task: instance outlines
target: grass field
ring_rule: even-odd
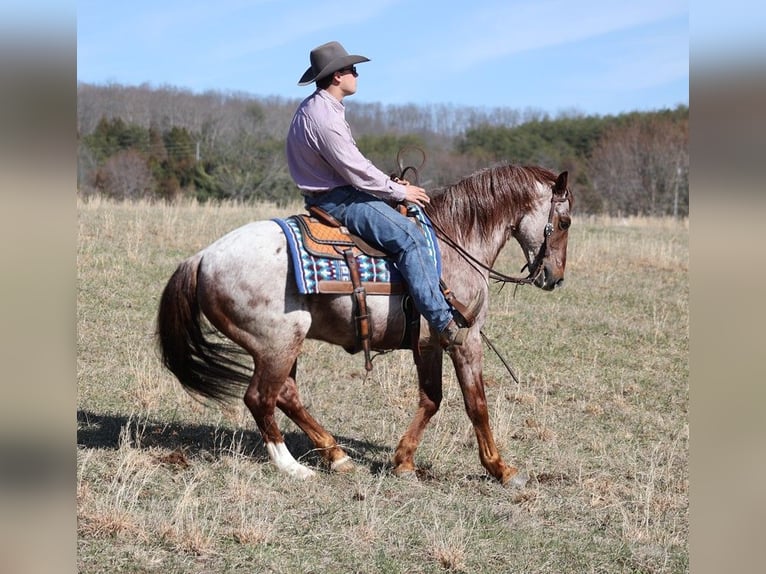
[[[305,404],[353,456],[358,468],[351,476],[321,472],[313,481],[297,482],[275,473],[254,424],[242,404],[210,408],[191,399],[158,361],[153,336],[158,296],[178,262],[241,223],[296,212],[300,207],[121,204],[96,199],[78,205],[78,294],[77,307],[78,431],[77,476],[78,570],[83,573],[360,572],[688,572],[688,356],[689,338],[688,223],[664,219],[577,219],[570,231],[566,287],[547,294],[532,287],[492,289],[489,319],[484,331],[512,364],[521,382],[516,385],[489,349],[485,355],[488,402],[494,435],[506,461],[526,469],[532,478],[524,490],[506,490],[484,474],[452,368],[445,368],[445,398],[417,453],[420,481],[399,480],[390,474],[390,457],[416,406],[417,384],[410,353],[403,351],[376,357],[372,373],[365,374],[362,357],[309,340],[297,374]],[[306,437],[284,417],[279,419],[293,455],[317,470],[323,468]],[[508,245],[497,267],[512,274],[522,266],[516,243]]]

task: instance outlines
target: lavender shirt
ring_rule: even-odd
[[[345,108],[343,103],[322,89],[318,89],[303,101],[294,114],[286,139],[286,154],[290,174],[299,188],[308,194],[327,191],[339,187],[349,185],[385,200],[402,201],[405,196],[405,187],[393,181],[364,157],[357,147],[345,118]]]

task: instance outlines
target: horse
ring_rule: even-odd
[[[317,474],[292,456],[274,419],[277,407],[307,435],[332,472],[350,472],[356,468],[350,457],[302,404],[296,379],[298,357],[305,339],[319,340],[351,350],[356,347],[352,296],[299,293],[282,229],[273,220],[259,220],[238,227],[179,264],[162,291],[157,317],[157,340],[162,361],[191,395],[215,401],[243,400],[255,420],[271,462],[282,473],[301,480]],[[439,345],[438,334],[422,320],[418,352],[413,352],[419,384],[419,401],[415,414],[395,450],[391,470],[398,477],[417,477],[414,456],[428,423],[441,407],[443,354],[447,352],[455,369],[467,413],[476,434],[480,462],[490,475],[505,485],[523,486],[528,479],[527,473],[504,462],[497,448],[489,422],[482,371],[483,349],[480,333],[487,316],[487,296],[491,279],[514,280],[550,291],[563,284],[573,199],[566,170],[558,175],[540,166],[501,165],[482,169],[453,184],[428,192],[431,200],[424,210],[436,231],[442,260],[442,277],[457,299],[467,301],[482,293],[482,304],[463,344],[445,350]],[[371,343],[374,350],[399,350],[406,320],[401,307],[403,294],[368,297]],[[517,240],[526,258],[529,275],[521,281],[497,272],[492,267],[509,238]]]

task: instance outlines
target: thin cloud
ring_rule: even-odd
[[[402,2],[402,0],[381,0],[360,2],[351,6],[345,1],[336,0],[331,2],[313,2],[298,6],[287,4],[288,9],[276,11],[270,15],[268,30],[258,27],[258,31],[245,40],[224,43],[215,50],[215,58],[236,59],[290,44],[308,36],[315,35],[324,30],[336,30],[362,23],[380,16],[382,12]]]
[[[349,4],[345,1],[222,0],[214,4],[200,0],[115,3],[78,0],[78,79],[87,82],[113,81],[134,84],[174,85],[199,91],[212,89],[299,98],[307,92],[295,85],[308,60],[308,50],[321,42],[337,38],[351,51],[372,57],[375,65],[363,69],[361,96],[385,102],[444,102],[522,107],[531,104],[554,109],[572,104],[597,111],[641,107],[643,102],[689,101],[682,85],[688,78],[688,8],[686,0],[647,0],[636,4],[601,0],[491,0],[453,5],[397,0],[376,0]],[[549,79],[554,78],[557,88],[551,89]]]
[[[470,41],[456,42],[446,59],[443,51],[435,58],[435,52],[428,56],[435,61],[449,61],[451,69],[464,69],[505,56],[581,41],[685,14],[688,10],[686,2],[675,0],[655,0],[629,4],[611,1],[595,0],[576,4],[567,0],[551,0],[543,2],[511,3],[478,12],[462,23],[461,35],[470,37]]]
[[[600,76],[592,76],[589,81],[598,83],[592,87],[600,89],[611,89],[617,91],[625,91],[651,88],[688,77],[689,71],[688,51],[680,51],[678,46],[688,46],[688,40],[686,36],[670,34],[646,38],[639,44],[614,49],[612,53],[604,56],[607,60],[607,71]],[[637,55],[628,61],[625,57],[626,53]]]

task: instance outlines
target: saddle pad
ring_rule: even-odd
[[[303,294],[336,293],[349,293],[353,291],[349,270],[345,260],[326,257],[318,257],[308,252],[304,246],[301,226],[297,220],[299,216],[295,215],[284,218],[276,218],[272,220],[279,225],[285,235],[299,292]],[[400,293],[405,290],[401,275],[392,261],[385,257],[374,257],[362,254],[357,257],[362,284],[370,295]],[[424,230],[430,253],[437,267],[437,271],[441,276],[441,261],[439,249],[431,224],[424,212],[417,207],[417,219]]]

